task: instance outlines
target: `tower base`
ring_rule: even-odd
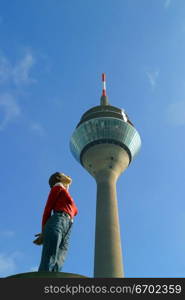
[[[59,272],[49,272],[42,271],[44,272],[33,272],[21,273],[13,275],[12,275],[5,278],[86,278],[88,277],[78,274],[71,273]]]

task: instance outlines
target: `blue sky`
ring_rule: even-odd
[[[10,2],[2,0],[0,6],[0,164],[1,168],[0,185],[0,277],[17,273],[28,272],[36,269],[40,261],[41,248],[33,245],[34,234],[40,232],[42,214],[49,191],[48,178],[54,171],[60,171],[72,176],[71,193],[79,209],[79,213],[75,220],[71,237],[70,246],[63,271],[76,273],[93,277],[93,266],[95,223],[96,185],[94,180],[75,160],[69,150],[70,137],[82,114],[91,107],[98,105],[101,94],[101,73],[105,72],[107,76],[107,91],[111,105],[125,109],[131,120],[141,135],[142,145],[140,153],[118,181],[117,188],[125,277],[185,277],[185,203],[184,199],[185,141],[184,137],[185,121],[185,2],[181,0],[46,0],[35,1],[15,0]]]

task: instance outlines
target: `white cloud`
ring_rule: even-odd
[[[17,269],[17,261],[23,257],[23,253],[18,251],[15,251],[10,254],[0,253],[0,277],[4,277],[9,276],[15,274],[15,273]]]
[[[15,86],[19,86],[19,87],[23,85],[33,83],[37,81],[30,76],[31,70],[33,66],[35,63],[35,59],[33,55],[30,50],[27,50],[22,58],[13,65],[5,56],[1,54],[0,57],[0,84],[14,84]]]
[[[4,114],[3,118],[4,119],[0,120],[0,131],[4,129],[7,125],[8,124],[18,117],[20,116],[21,112],[20,108],[17,102],[16,101],[14,96],[10,93],[3,93],[5,94],[0,94],[0,111],[3,110]]]
[[[153,90],[156,86],[158,77],[159,77],[159,71],[154,71],[152,72],[146,72],[146,74],[148,78],[150,84]]]
[[[14,254],[10,255],[5,254],[1,253],[0,254],[0,277],[6,277],[6,276],[14,274],[16,269],[16,256]]]
[[[9,62],[4,56],[0,56],[0,82],[1,84],[6,82],[7,81],[11,78],[11,72],[12,72],[10,63]]]
[[[21,116],[21,109],[16,99],[13,94],[9,93],[3,93],[5,94],[0,94],[0,131],[4,130],[7,126],[10,123],[14,121]],[[40,123],[26,120],[28,128],[33,132],[40,136],[44,136],[47,134],[46,133],[43,127]],[[0,233],[1,235],[1,231]]]
[[[166,112],[166,114],[167,120],[170,124],[178,126],[185,125],[185,100],[183,101],[175,102],[168,105]]]
[[[45,135],[45,131],[41,124],[36,122],[32,122],[30,126],[30,129],[34,132],[41,136],[44,136]]]
[[[21,115],[21,110],[16,98],[14,97],[15,92],[12,92],[13,87],[16,92],[19,91],[19,94],[23,92],[24,85],[27,84],[34,83],[36,80],[32,78],[30,74],[32,68],[35,63],[35,59],[30,49],[26,49],[22,58],[13,65],[7,57],[5,57],[0,51],[0,83],[3,87],[6,92],[0,94],[0,131],[4,130],[5,127],[11,122]],[[43,130],[37,126],[33,126],[33,130],[37,131],[40,135],[43,134]]]
[[[13,79],[16,85],[32,83],[35,82],[35,79],[31,78],[30,75],[31,68],[32,68],[35,62],[35,60],[32,53],[31,52],[27,52],[23,58],[16,64],[12,71]]]
[[[4,130],[6,126],[17,118],[21,116],[21,109],[16,97],[14,96],[15,94],[19,95],[23,94],[24,89],[25,85],[30,84],[37,81],[31,76],[31,72],[32,68],[35,63],[35,58],[32,53],[31,49],[26,49],[23,56],[16,63],[12,64],[8,58],[3,55],[0,50],[0,84],[6,92],[0,94],[0,131]],[[45,131],[41,124],[39,123],[27,120],[27,125],[30,130],[41,136],[45,136]]]
[[[164,2],[164,6],[166,9],[170,6],[171,2],[171,0],[165,0]]]
[[[34,272],[38,271],[38,266],[35,266],[30,268],[30,272]]]
[[[12,237],[15,235],[15,232],[11,230],[1,230],[0,233],[0,237],[9,237],[7,238]]]

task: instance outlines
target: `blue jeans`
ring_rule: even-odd
[[[59,272],[63,266],[68,248],[70,233],[71,233],[72,221],[70,220],[65,212],[54,212],[54,214],[48,219],[44,228],[43,237],[43,246],[41,260],[40,265],[38,271],[42,271]]]

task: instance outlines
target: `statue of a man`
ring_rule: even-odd
[[[65,260],[68,247],[69,239],[73,222],[73,218],[77,215],[78,211],[73,199],[70,195],[68,190],[71,183],[72,183],[72,179],[68,176],[62,173],[56,172],[50,176],[49,180],[49,184],[51,188],[46,205],[44,211],[42,221],[42,233],[37,234],[34,236],[38,237],[32,242],[38,245],[43,245],[41,260],[40,265],[38,271],[42,271],[59,272],[61,269]]]

